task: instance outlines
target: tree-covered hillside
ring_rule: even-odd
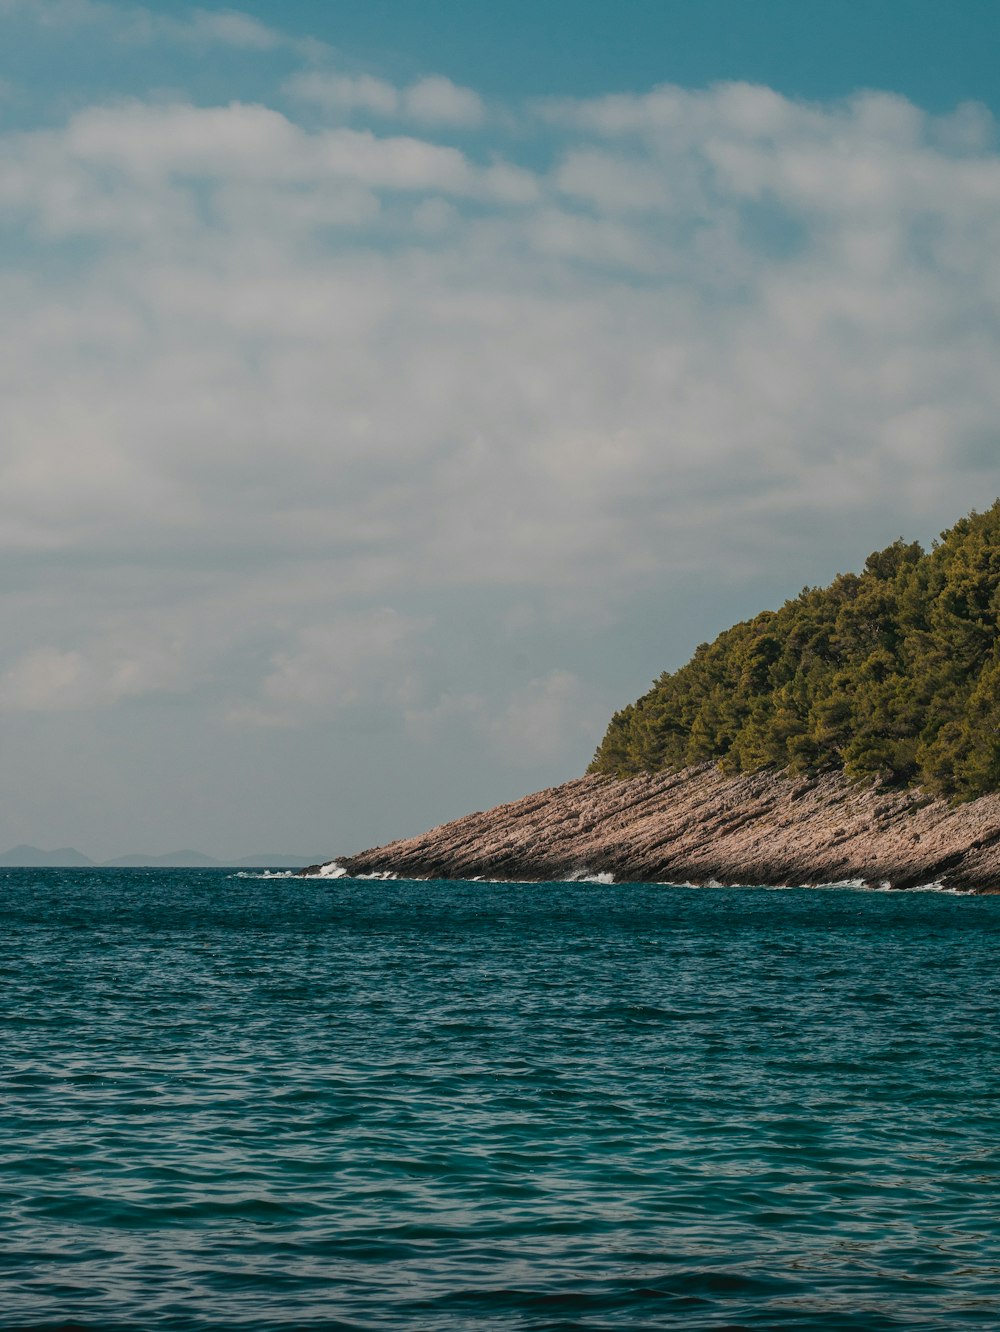
[[[965,800],[1000,788],[1000,504],[999,500],[987,512],[962,519],[928,552],[901,540],[868,558],[863,574],[841,574],[826,588],[807,589],[776,612],[766,611],[698,647],[691,661],[674,673],[661,676],[646,695],[614,716],[589,770],[618,776],[675,768],[712,759],[731,772],[776,768],[798,773],[840,769],[851,779],[879,778],[894,785],[919,785],[933,793]]]

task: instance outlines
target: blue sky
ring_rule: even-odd
[[[996,109],[998,93],[995,54],[1000,36],[1000,13],[992,0],[863,0],[761,0],[624,0],[615,6],[599,0],[510,0],[502,6],[455,0],[250,0],[239,6],[203,6],[217,11],[236,9],[275,30],[327,43],[345,61],[401,77],[432,71],[502,99],[559,93],[580,96],[674,81],[693,87],[724,79],[764,83],[793,96],[830,99],[866,86],[899,92],[930,110],[943,110],[964,99],[978,99]],[[60,61],[50,41],[33,53],[22,44],[6,46],[6,65],[15,78],[35,54],[32,70],[47,97],[69,76],[76,88],[101,79],[110,87],[131,81],[123,68],[109,77],[101,51],[103,41],[96,33],[82,47],[75,38]],[[184,8],[170,0],[152,0],[144,9],[173,19]],[[162,50],[137,66],[144,77],[165,59]],[[197,75],[205,88],[211,86],[212,70]],[[229,90],[223,71],[216,86],[223,95]]]
[[[345,51],[402,72],[433,69],[499,97],[553,94],[590,95],[670,81],[694,87],[719,80],[759,81],[794,96],[833,98],[865,86],[901,92],[929,109],[941,110],[973,97],[995,106],[998,93],[995,55],[1000,34],[1000,13],[992,0],[963,0],[955,5],[936,0],[804,0],[630,0],[511,0],[501,6],[446,0],[407,3],[396,0],[350,0],[327,4],[296,0],[278,7],[260,0],[243,8],[267,22],[280,13],[281,24],[302,34],[319,35]]]
[[[1000,193],[993,69],[1000,12],[984,4],[670,4],[246,3],[242,8],[89,0],[0,0],[0,545],[3,549],[0,728],[9,762],[0,779],[0,843],[74,844],[94,856],[195,845],[211,853],[352,851],[581,772],[611,713],[727,624],[853,566],[898,535],[923,539],[997,495]]]

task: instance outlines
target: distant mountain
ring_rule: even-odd
[[[20,844],[4,853],[0,853],[0,867],[85,867],[92,866],[96,863],[75,849],[67,847],[46,851],[32,845]]]
[[[192,850],[183,850],[159,856],[136,854],[120,857],[102,863],[107,867],[137,868],[142,867],[187,868],[284,868],[293,869],[302,868],[315,862],[307,857],[266,853],[249,857],[220,860]]]
[[[275,853],[268,853],[228,862],[231,866],[240,868],[291,869],[303,868],[316,862],[315,857],[311,858],[294,855],[283,855]]]
[[[127,855],[103,862],[101,866],[111,868],[121,867],[126,868],[151,867],[180,868],[189,867],[193,868],[218,867],[223,863],[199,852],[191,850],[183,850],[156,856],[141,854]]]
[[[132,854],[97,863],[74,848],[59,848],[50,852],[27,844],[21,844],[0,855],[0,867],[51,868],[99,867],[116,868],[233,868],[300,869],[316,862],[316,857],[309,858],[301,856],[267,853],[236,859],[219,860],[194,850],[183,850],[156,856],[144,854]]]

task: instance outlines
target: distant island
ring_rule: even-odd
[[[687,666],[661,676],[644,696],[614,715],[585,777],[411,838],[305,870],[316,873],[396,873],[421,877],[527,879],[604,875],[640,881],[812,884],[846,881],[886,887],[940,886],[981,893],[1000,888],[1000,511],[1000,501],[959,521],[928,551],[901,539],[869,556],[861,574],[840,574],[826,588],[807,588],[777,611],[765,611],[699,646]]]

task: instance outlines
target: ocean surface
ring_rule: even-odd
[[[512,885],[264,878],[214,870],[0,871],[0,1327],[115,1329],[943,1329],[1000,1327],[1000,898],[832,890],[699,889],[591,883]]]

